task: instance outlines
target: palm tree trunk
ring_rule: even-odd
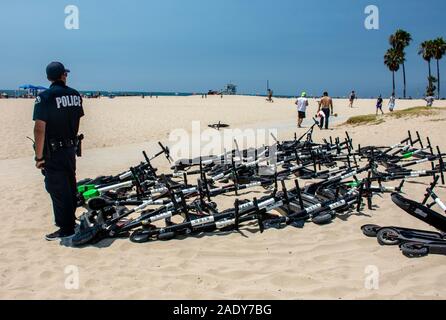
[[[432,87],[432,79],[431,64],[431,60],[428,61],[429,72],[428,87],[428,91],[431,91]],[[431,93],[434,94],[434,92],[427,92],[427,94]]]
[[[431,62],[429,59],[428,63],[429,71],[429,77],[430,79],[432,75],[431,68]]]
[[[392,75],[393,85],[393,93],[395,93],[395,73],[396,72],[392,71]]]
[[[438,84],[437,82],[438,88],[438,101],[440,98],[440,72],[439,59],[437,59],[437,76]]]
[[[402,64],[403,70],[403,74],[404,88],[404,92],[403,95],[405,100],[406,98],[406,78],[405,63]]]

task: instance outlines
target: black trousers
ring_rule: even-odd
[[[76,166],[76,160],[75,147],[70,148],[63,148],[51,153],[50,159],[46,160],[44,172],[45,178],[45,186],[47,191],[50,195],[52,200],[55,220],[55,224],[64,232],[73,232],[75,225],[75,213],[77,206]]]
[[[325,129],[328,129],[329,124],[330,110],[329,108],[322,108],[321,110],[323,111],[324,115],[324,116],[320,121],[320,126],[321,130],[324,125],[324,121],[325,123]]]

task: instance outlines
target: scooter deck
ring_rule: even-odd
[[[415,201],[408,199],[397,193],[392,193],[392,201],[399,207],[414,217],[426,223],[443,232],[446,232],[446,217],[430,209]]]

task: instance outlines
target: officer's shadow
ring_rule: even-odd
[[[96,243],[91,243],[81,246],[73,246],[72,243],[71,238],[66,239],[62,239],[59,244],[62,246],[71,248],[80,249],[89,247],[102,248],[107,248],[111,246],[115,241],[123,239],[128,239],[128,237],[121,237],[123,238],[117,237],[119,238],[108,238],[102,239]]]

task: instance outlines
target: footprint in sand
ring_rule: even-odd
[[[14,248],[14,250],[17,250],[19,248],[25,248],[30,245],[29,244],[29,243],[23,241],[17,240],[19,241],[13,241],[5,242],[1,245],[4,246],[6,248]]]
[[[93,288],[97,287],[99,281],[95,279],[89,279],[85,281],[83,286],[86,288]]]
[[[56,273],[53,271],[46,270],[42,272],[39,275],[39,279],[44,280],[50,280],[55,278],[56,277]]]
[[[29,265],[26,265],[22,266],[17,269],[20,273],[24,273],[28,271],[30,267]]]
[[[19,228],[14,230],[14,233],[19,234],[26,234],[27,236],[32,235],[38,235],[43,236],[41,235],[45,232],[44,229],[36,228]]]

